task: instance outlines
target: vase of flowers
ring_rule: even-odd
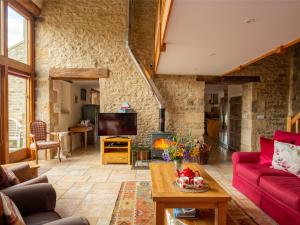
[[[183,159],[175,159],[174,162],[175,166],[175,170],[177,171],[181,171],[183,168]]]
[[[172,140],[168,141],[167,146],[164,150],[163,155],[163,159],[166,161],[174,161],[175,169],[175,171],[180,171],[183,169],[183,165],[184,161],[189,161],[189,159],[195,157],[199,155],[199,143],[201,143],[197,140],[192,138],[190,131],[188,136],[175,135],[172,139]]]

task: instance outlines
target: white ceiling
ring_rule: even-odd
[[[242,64],[246,63],[271,50],[281,45],[286,44],[300,37],[300,0],[191,0],[174,0],[173,6],[169,20],[165,40],[167,44],[166,52],[161,53],[157,74],[208,75],[221,75],[237,67]],[[254,23],[245,23],[249,19],[255,19]]]

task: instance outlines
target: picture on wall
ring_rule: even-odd
[[[86,101],[86,93],[87,93],[86,89],[82,88],[81,91],[81,100]]]

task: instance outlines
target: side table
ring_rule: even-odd
[[[151,160],[150,159],[150,155],[151,153],[149,148],[143,147],[135,147],[132,151],[132,168],[137,169],[149,168],[149,164]]]
[[[69,127],[70,136],[70,140],[71,152],[72,150],[72,135],[76,133],[83,133],[84,135],[84,149],[87,150],[87,134],[88,132],[93,130],[93,127],[89,126],[75,126],[73,127]]]

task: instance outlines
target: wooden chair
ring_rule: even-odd
[[[57,137],[57,141],[47,141],[47,135],[49,134],[57,136],[57,132],[55,133],[51,133],[47,132],[47,126],[45,122],[41,121],[35,121],[30,124],[30,135],[32,142],[30,146],[30,147],[32,151],[32,160],[33,158],[33,152],[35,152],[36,162],[37,165],[38,163],[38,151],[41,150],[46,150],[45,155],[45,159],[47,159],[47,151],[48,149],[52,150],[58,150],[58,153],[57,153],[59,161],[61,162],[60,154],[61,148],[60,139]]]

